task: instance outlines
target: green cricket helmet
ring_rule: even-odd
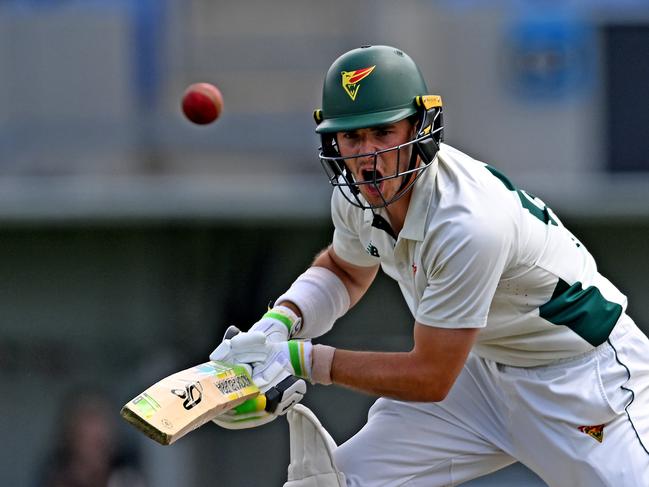
[[[320,160],[331,184],[339,188],[350,203],[363,209],[383,207],[397,200],[407,193],[418,178],[433,160],[443,138],[442,105],[440,96],[429,95],[423,76],[414,61],[401,50],[388,46],[364,46],[348,52],[336,59],[327,72],[323,86],[322,109],[315,110],[314,115],[317,124],[316,131],[321,136]],[[391,124],[410,117],[416,125],[416,133],[410,141],[404,144],[371,153],[344,157],[340,155],[336,140],[336,133]],[[374,170],[367,173],[362,181],[356,181],[346,163],[348,159],[369,156],[374,157]],[[398,151],[397,168],[394,174],[381,174],[376,168],[378,157],[389,151]],[[381,195],[382,204],[371,205],[359,196],[359,186],[372,184]],[[386,199],[381,192],[379,186],[382,181],[403,177],[401,187],[393,197]],[[409,153],[405,160],[400,160],[402,153]],[[421,164],[416,164],[419,157]]]

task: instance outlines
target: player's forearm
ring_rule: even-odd
[[[373,395],[384,396],[407,401],[435,402],[444,399],[451,387],[456,377],[457,373],[451,373],[441,364],[437,367],[421,363],[412,352],[365,352],[336,349],[332,365],[331,376],[333,383]]]
[[[330,377],[334,383],[372,394],[386,396],[402,400],[432,402],[439,401],[445,398],[462,369],[480,329],[474,328],[454,329],[438,328],[415,323],[414,334],[414,347],[410,352],[394,353],[349,351],[337,349],[334,354],[330,370]]]

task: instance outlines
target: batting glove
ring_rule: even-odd
[[[276,306],[263,315],[261,319],[251,326],[249,332],[261,332],[272,342],[283,342],[288,340],[292,333],[297,333],[301,327],[302,319],[289,308],[284,306]],[[223,353],[227,346],[222,347],[223,343],[210,354],[210,359],[217,361],[216,356],[223,357],[217,360],[220,360],[231,363],[236,363],[236,359],[232,356]],[[236,326],[231,326],[226,330],[223,341],[225,342],[241,332]],[[215,353],[220,350],[219,354]]]
[[[285,306],[275,306],[263,315],[259,321],[252,325],[249,331],[258,331],[262,332],[273,342],[287,341],[289,338],[300,330],[302,322],[302,318],[300,317],[289,308]]]
[[[306,384],[304,380],[293,376],[287,372],[278,370],[277,374],[269,380],[265,379],[258,384],[253,377],[253,381],[262,391],[261,395],[246,401],[237,407],[224,413],[213,420],[217,425],[229,429],[241,429],[257,427],[267,423],[286,413],[291,406],[300,402],[306,392]],[[271,339],[260,332],[254,332],[251,340],[250,333],[241,333],[239,329],[231,325],[226,331],[223,341],[209,357],[213,360],[219,360],[236,363],[241,359],[252,360],[263,357],[253,350],[257,345]],[[252,365],[242,361],[240,365],[245,367],[252,376]],[[244,349],[249,349],[245,354],[240,353]],[[234,338],[234,353],[231,344]]]
[[[296,340],[272,342],[264,333],[256,331],[239,334],[230,339],[226,339],[210,354],[210,360],[225,361],[238,364],[252,364],[252,378],[255,383],[261,389],[277,382],[280,377],[287,374],[293,375],[307,379],[311,378],[312,345],[310,341]]]

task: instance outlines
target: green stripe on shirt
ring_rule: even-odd
[[[593,346],[597,346],[605,342],[618,320],[623,310],[621,305],[605,299],[597,287],[592,286],[582,289],[582,283],[578,281],[571,285],[564,281],[559,279],[552,296],[550,300],[539,308],[540,312],[540,317],[556,325],[567,326]]]

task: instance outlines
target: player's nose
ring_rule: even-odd
[[[361,148],[361,153],[371,153],[377,150],[376,144],[374,138],[369,134],[365,134],[360,138]]]
[[[373,159],[374,153],[378,150],[375,143],[371,138],[366,135],[360,137],[356,148],[357,152],[360,156],[358,159],[359,162],[365,162]]]

